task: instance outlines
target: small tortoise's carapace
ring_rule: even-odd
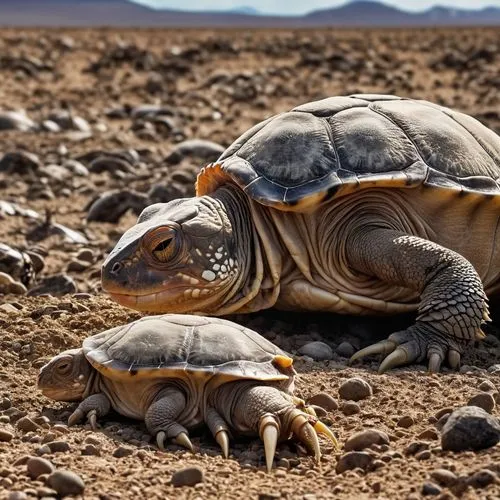
[[[387,355],[379,371],[407,363],[427,361],[430,371],[438,371],[444,359],[457,368],[463,350],[481,336],[481,324],[488,320],[487,295],[496,295],[500,289],[500,137],[472,117],[429,102],[382,95],[357,95],[346,97],[333,97],[302,105],[258,124],[237,139],[215,163],[203,169],[197,179],[197,197],[147,207],[136,224],[124,234],[103,265],[102,286],[117,302],[140,311],[190,313],[216,315],[256,311],[271,307],[365,315],[417,311],[417,322],[406,330],[392,334],[389,339],[357,353],[354,358],[377,353]]]
[[[177,444],[193,450],[188,431],[206,423],[226,458],[229,454],[230,435],[258,435],[264,442],[267,469],[271,469],[277,442],[293,435],[306,445],[318,461],[321,455],[317,433],[323,433],[338,446],[331,430],[316,418],[314,411],[293,395],[294,370],[291,358],[277,347],[253,331],[226,320],[186,315],[163,315],[143,318],[127,325],[116,327],[85,339],[82,348],[62,352],[41,369],[37,387],[49,398],[61,401],[82,401],[69,419],[70,426],[86,417],[94,429],[98,417],[103,417],[112,409],[125,416],[145,421],[148,431],[155,436],[159,448],[164,449],[165,439],[173,439]]]

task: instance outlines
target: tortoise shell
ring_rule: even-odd
[[[207,376],[220,375],[229,380],[246,378],[264,381],[287,380],[295,373],[292,367],[293,360],[283,351],[257,333],[244,327],[223,319],[186,315],[167,314],[156,316],[148,316],[126,325],[119,326],[87,338],[83,343],[83,352],[94,368],[107,377],[115,380],[184,377],[191,375]]]
[[[274,116],[248,130],[225,151],[216,163],[208,166],[200,172],[197,182],[197,196],[208,194],[226,182],[235,183],[257,202],[283,210],[300,211],[337,196],[341,196],[360,189],[374,187],[413,187],[425,185],[461,192],[473,192],[500,195],[500,137],[471,116],[422,100],[413,100],[387,95],[354,95],[333,97],[301,105],[288,112]]]

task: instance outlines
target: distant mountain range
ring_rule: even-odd
[[[131,0],[0,0],[0,25],[5,26],[151,26],[178,27],[269,27],[372,26],[421,26],[500,25],[500,8],[492,7],[475,10],[465,10],[448,7],[436,7],[416,13],[402,10],[387,4],[375,1],[357,0],[335,8],[314,11],[302,16],[272,16],[262,14],[250,7],[242,7],[227,11],[193,12],[194,11],[158,10],[135,3]]]

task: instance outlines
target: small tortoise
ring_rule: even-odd
[[[470,116],[428,102],[387,95],[356,95],[348,97],[334,97],[302,105],[258,124],[237,139],[216,162],[203,169],[197,179],[197,197],[153,205],[142,211],[137,224],[125,233],[103,265],[102,286],[119,303],[141,311],[202,313],[212,315],[257,311],[274,306],[281,309],[324,311],[351,314],[392,314],[417,311],[416,324],[354,354],[354,359],[370,354],[386,354],[379,371],[427,359],[429,370],[437,372],[445,359],[456,368],[465,347],[482,336],[481,324],[489,319],[486,295],[495,295],[500,289],[500,137]]]
[[[94,429],[97,417],[105,416],[111,409],[127,417],[144,420],[148,431],[156,437],[159,448],[163,450],[165,438],[172,438],[177,444],[193,450],[187,431],[205,422],[227,458],[230,434],[259,435],[264,443],[267,468],[271,469],[277,441],[294,435],[308,447],[318,461],[321,456],[317,433],[323,433],[337,445],[333,432],[315,417],[313,408],[305,406],[303,401],[293,396],[294,375],[293,360],[273,344],[253,331],[226,320],[197,316],[173,315],[145,317],[127,325],[113,328],[85,339],[82,348],[62,352],[41,369],[37,384],[45,396],[58,401],[82,401],[69,419],[69,426],[86,417]]]

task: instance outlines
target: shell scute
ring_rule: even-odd
[[[209,194],[225,183],[235,183],[257,202],[285,211],[306,211],[332,198],[347,195],[355,190],[374,187],[383,188],[412,188],[422,185],[457,192],[469,192],[491,196],[500,196],[500,137],[472,117],[436,104],[388,95],[357,94],[349,97],[333,97],[302,105],[259,124],[234,142],[238,148],[231,146],[215,165],[209,167],[198,176],[197,191],[198,196]]]

